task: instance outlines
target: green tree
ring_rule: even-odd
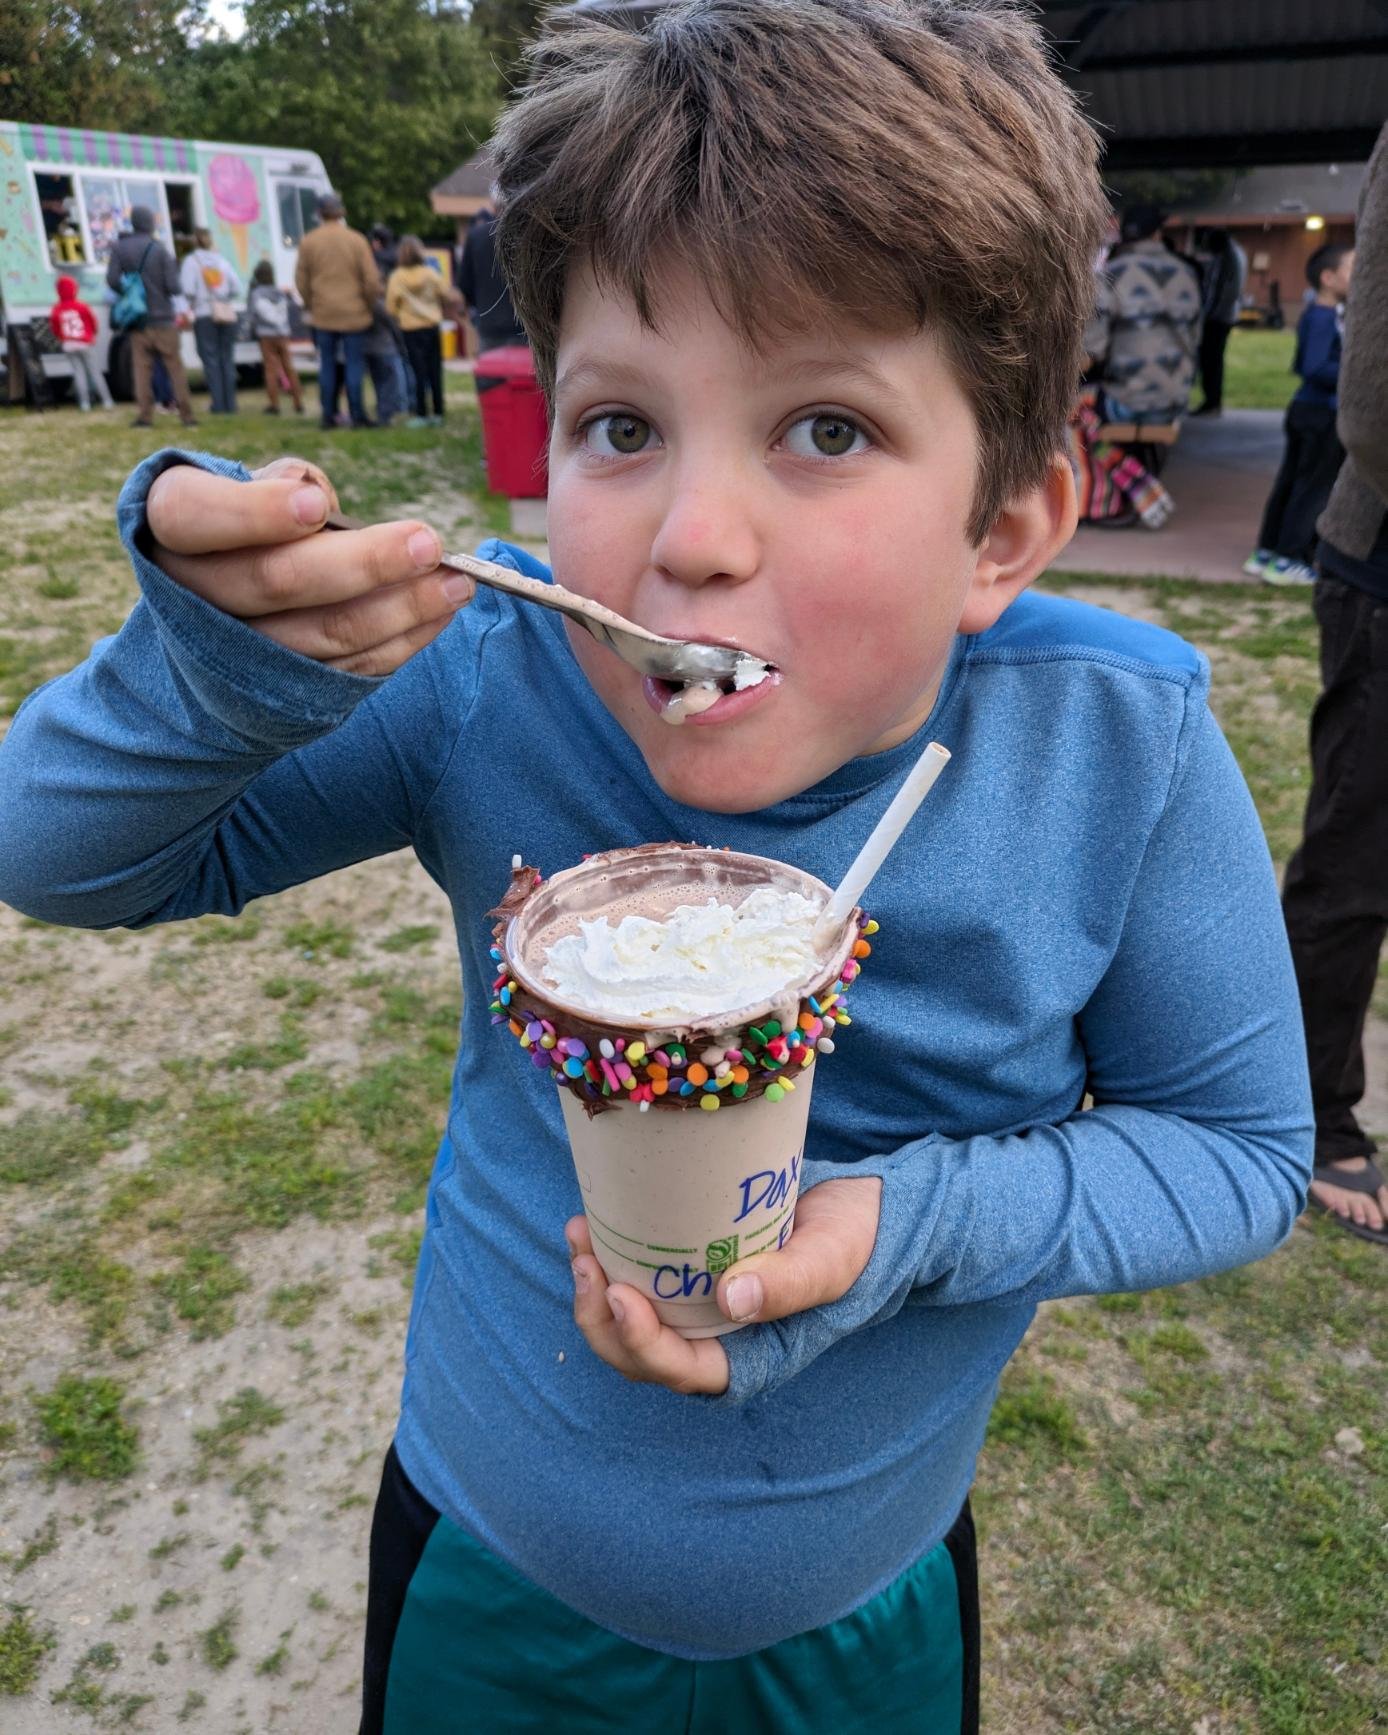
[[[5,0],[0,0],[0,118],[122,131],[160,130],[165,95],[205,30],[206,0]]]
[[[1145,203],[1171,209],[1213,198],[1227,190],[1234,180],[1233,171],[1220,168],[1147,170],[1115,170],[1105,176],[1113,203],[1120,205]]]
[[[473,0],[470,16],[490,50],[504,91],[509,89],[521,73],[524,46],[537,34],[542,17],[551,7],[551,0]]]
[[[428,190],[488,138],[500,100],[496,72],[481,34],[459,6],[424,0],[247,0],[244,35],[238,43],[205,42],[185,64],[177,95],[178,132],[236,142],[294,145],[318,151],[356,226],[382,219],[402,230],[448,232],[429,209]]]

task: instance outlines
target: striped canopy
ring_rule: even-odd
[[[196,174],[193,148],[187,141],[127,135],[48,125],[22,124],[19,129],[21,148],[27,160],[161,174]]]

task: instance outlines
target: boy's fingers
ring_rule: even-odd
[[[336,496],[321,473],[301,460],[292,460],[295,470],[248,483],[213,474],[190,464],[178,464],[163,472],[152,485],[147,502],[147,517],[154,541],[164,549],[184,556],[291,542],[320,530]]]
[[[264,634],[304,655],[343,666],[354,658],[404,636],[415,634],[422,625],[443,625],[472,594],[471,582],[439,568],[436,572],[412,583],[389,585],[350,600],[321,607],[281,611],[250,621]],[[444,588],[455,580],[461,582],[462,596],[452,595]]]
[[[615,1323],[605,1297],[608,1285],[606,1276],[597,1260],[589,1252],[572,1260],[571,1267],[574,1284],[574,1320],[592,1347],[608,1361],[614,1357],[602,1347],[615,1334]]]
[[[332,510],[339,510],[340,503],[333,484],[325,472],[311,461],[294,455],[283,455],[252,471],[253,480],[280,478],[317,484],[328,495]]]
[[[610,1285],[599,1261],[592,1253],[587,1220],[579,1215],[565,1224],[565,1234],[572,1260],[575,1321],[592,1351],[624,1376],[638,1382],[661,1384],[679,1393],[721,1394],[728,1385],[728,1358],[716,1340],[687,1341],[660,1321],[648,1299],[629,1285]]]
[[[416,520],[375,525],[360,530],[317,535],[267,546],[235,546],[194,556],[172,550],[161,543],[154,550],[154,559],[176,580],[225,611],[245,619],[340,603],[377,589],[415,579],[435,570],[442,551],[437,533]],[[276,484],[239,484],[242,495],[258,486],[281,487]]]
[[[613,1317],[620,1310],[621,1318],[614,1322],[608,1342],[619,1348],[621,1360],[608,1353],[604,1357],[631,1379],[660,1385],[679,1393],[719,1395],[728,1388],[728,1365],[726,1353],[715,1339],[687,1340],[658,1318],[649,1300],[631,1285],[618,1284],[605,1291],[604,1302]]]
[[[450,623],[451,613],[446,617],[422,624],[408,632],[370,649],[347,657],[322,659],[327,665],[357,674],[380,676],[391,674],[436,637]]]
[[[736,1264],[719,1280],[717,1298],[722,1312],[739,1323],[776,1320],[842,1298],[862,1274],[872,1254],[880,1212],[881,1182],[875,1177],[829,1181],[807,1191],[798,1202],[793,1233],[782,1249],[754,1255]]]

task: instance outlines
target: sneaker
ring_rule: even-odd
[[[1190,412],[1191,418],[1214,417],[1222,417],[1222,405],[1204,403]]]
[[[1264,576],[1264,568],[1275,559],[1273,551],[1262,548],[1258,548],[1246,558],[1242,565],[1242,572],[1249,577],[1258,578]]]
[[[136,428],[152,428],[154,424],[153,420],[136,417],[138,418],[133,419],[130,425]]]
[[[1264,581],[1275,586],[1286,587],[1313,585],[1317,578],[1313,569],[1304,563],[1285,557],[1278,557],[1263,568],[1262,577]]]
[[[430,425],[430,421],[428,417],[418,416],[410,416],[405,423],[406,429],[420,429]]]
[[[278,405],[270,405],[268,404],[263,407],[263,413],[269,415],[273,415],[277,416],[281,413]]]

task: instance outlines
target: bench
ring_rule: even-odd
[[[1181,425],[1180,420],[1167,423],[1149,423],[1120,422],[1106,423],[1097,429],[1095,438],[1119,444],[1149,443],[1154,445],[1173,446],[1178,442]]]

